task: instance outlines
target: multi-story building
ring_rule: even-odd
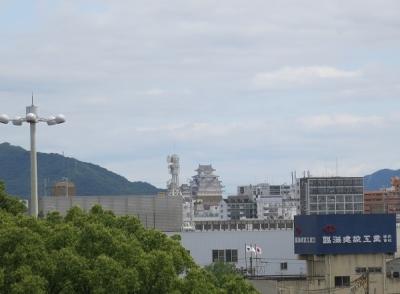
[[[293,179],[293,183],[290,185],[286,184],[278,185],[272,185],[265,183],[254,185],[239,186],[236,193],[240,196],[246,196],[255,200],[257,207],[257,218],[266,220],[277,219],[292,219],[299,211],[299,183]]]
[[[238,195],[236,196],[230,196],[225,200],[227,204],[228,218],[232,220],[249,219],[257,219],[257,203],[253,197],[245,195]]]
[[[259,183],[261,184],[251,185],[239,186],[237,189],[237,195],[244,195],[251,196],[255,198],[262,198],[279,197],[283,198],[287,197],[293,193],[293,184],[291,185],[284,184],[282,185],[271,185],[267,183]]]
[[[398,222],[400,219],[400,178],[396,177],[391,179],[392,187],[388,189],[384,189],[379,191],[369,191],[364,193],[364,212],[368,214],[371,213],[396,213]]]
[[[300,179],[300,204],[301,214],[344,214],[363,213],[364,209],[363,178],[361,177],[308,177]]]

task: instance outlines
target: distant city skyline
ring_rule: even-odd
[[[208,1],[155,1],[150,3],[138,1],[87,2],[73,1],[42,1],[38,2],[4,1],[0,2],[0,57],[0,114],[21,115],[30,101],[32,90],[41,116],[51,115],[55,110],[64,113],[69,121],[58,128],[38,127],[38,151],[60,153],[105,167],[134,181],[145,181],[164,189],[169,178],[165,157],[169,154],[178,153],[181,165],[180,182],[184,183],[193,176],[199,164],[212,164],[223,183],[226,194],[234,193],[238,185],[266,182],[277,184],[291,181],[290,172],[296,170],[299,177],[305,169],[317,176],[335,175],[337,158],[340,176],[363,176],[382,168],[400,169],[399,139],[400,111],[400,58],[399,1],[375,1],[295,1],[283,2],[255,0],[250,3],[234,0]],[[29,148],[28,127],[0,126],[1,141]]]

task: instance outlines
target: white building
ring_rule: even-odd
[[[253,274],[260,276],[294,276],[305,275],[307,271],[306,262],[302,260],[298,260],[294,253],[293,244],[293,230],[278,230],[260,231],[213,231],[191,232],[180,232],[182,246],[183,245],[190,253],[198,265],[205,266],[217,261],[233,263],[239,269],[247,269],[248,273],[252,267]],[[257,254],[246,251],[246,245],[261,247],[262,254]]]
[[[257,204],[257,219],[293,219],[295,214],[299,213],[300,201],[299,181],[295,180],[291,185],[286,184],[278,185],[271,185],[267,183],[262,183],[254,185],[240,186],[237,188],[238,195],[245,195],[252,198]]]

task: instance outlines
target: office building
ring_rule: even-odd
[[[300,204],[301,214],[350,214],[363,213],[364,209],[363,178],[361,177],[308,177],[300,179]]]

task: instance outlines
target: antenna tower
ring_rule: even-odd
[[[181,193],[179,185],[179,173],[180,167],[179,160],[179,156],[175,154],[167,156],[167,160],[169,173],[171,174],[171,178],[167,183],[168,195],[171,196],[177,196],[181,195]]]

